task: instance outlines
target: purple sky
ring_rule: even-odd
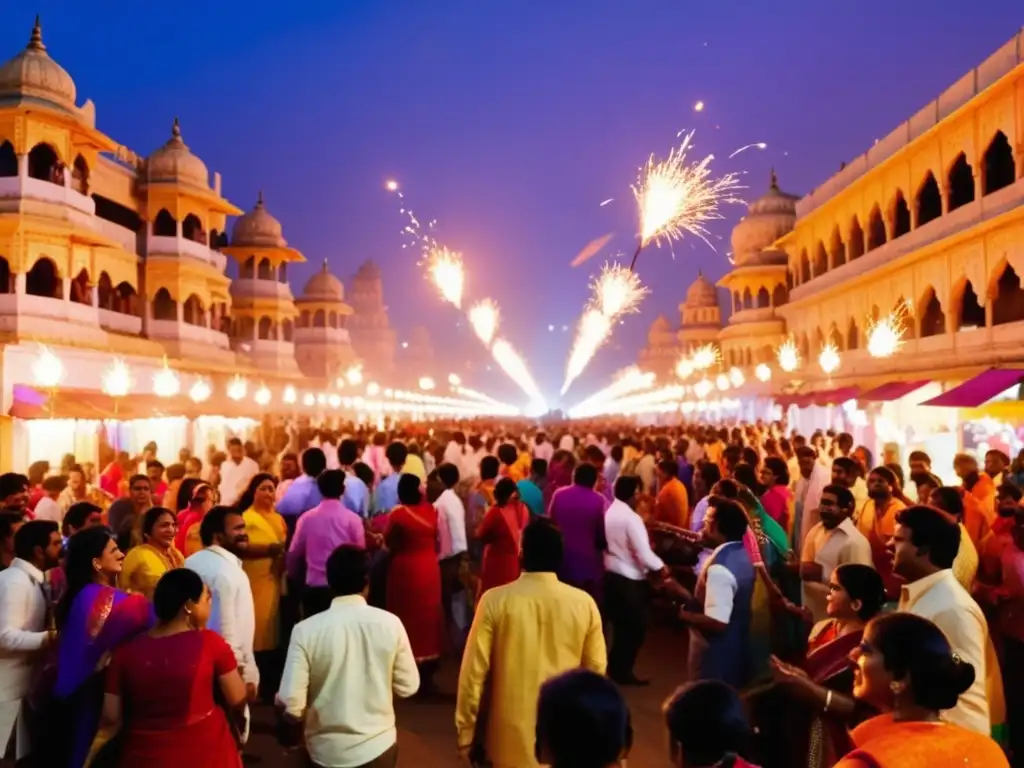
[[[304,0],[294,3],[179,0],[172,2],[38,0],[7,7],[0,30],[0,53],[11,57],[26,43],[35,10],[43,14],[44,42],[77,82],[79,101],[94,100],[100,129],[144,155],[166,141],[173,116],[180,115],[185,139],[211,169],[223,173],[225,196],[248,209],[263,188],[269,209],[284,223],[285,235],[310,261],[294,281],[298,288],[324,258],[344,281],[367,256],[382,265],[391,319],[402,339],[416,323],[428,327],[440,359],[463,374],[469,384],[512,399],[518,391],[497,371],[486,372],[484,351],[418,272],[413,253],[403,249],[396,200],[382,188],[385,178],[399,178],[420,219],[437,218],[441,240],[466,254],[470,297],[494,296],[503,307],[506,333],[526,356],[544,393],[558,395],[577,318],[588,296],[587,282],[600,257],[575,270],[567,264],[586,242],[604,233],[616,233],[606,254],[631,250],[636,223],[629,186],[649,152],[666,153],[681,128],[695,128],[698,152],[717,154],[716,171],[747,170],[748,200],[764,191],[773,164],[785,190],[803,195],[1015,35],[1024,20],[1019,1],[990,0],[973,5],[947,0],[864,0],[854,5],[816,1],[664,0]],[[715,279],[727,270],[728,232],[743,210],[731,205],[717,228],[717,253],[698,241],[643,254],[639,274],[653,290],[640,315],[629,318],[566,398],[570,403],[606,382],[608,374],[633,360],[651,322],[660,311],[678,324],[677,306],[700,268]],[[759,140],[769,145],[725,162],[732,149]]]

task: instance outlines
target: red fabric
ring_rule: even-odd
[[[121,696],[125,722],[125,741],[118,765],[152,768],[232,768],[241,766],[241,760],[225,714],[213,698],[217,678],[237,668],[233,652],[220,636],[208,629],[157,638],[144,634],[115,651],[105,679],[106,692]]]
[[[386,593],[386,609],[400,618],[408,634],[416,661],[434,659],[440,656],[444,632],[444,617],[442,609],[440,568],[437,558],[438,524],[438,512],[430,503],[424,501],[414,507],[399,505],[388,516],[386,536],[391,552]]]
[[[186,552],[186,545],[187,537],[190,527],[201,520],[201,514],[190,509],[179,515],[177,519],[178,527],[174,542],[176,548],[183,554]]]
[[[41,485],[30,488],[28,508],[29,510],[34,512],[35,507],[45,494]]]
[[[510,583],[520,576],[520,563],[519,559],[521,532],[529,521],[529,510],[523,503],[509,505],[504,508],[493,506],[489,509],[476,532],[476,538],[485,544],[482,559],[480,574],[479,591],[481,595],[489,589]]]

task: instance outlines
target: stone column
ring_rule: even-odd
[[[93,285],[91,288],[91,305],[96,308],[99,308],[99,298],[98,285]]]
[[[22,154],[17,156],[18,162],[18,174],[19,178],[24,179],[28,178],[29,158],[28,154]]]
[[[27,293],[27,274],[23,272],[21,273],[17,273],[14,277],[14,290],[15,294],[24,295]]]
[[[66,277],[62,279],[62,297],[64,301],[70,301],[71,278]]]
[[[184,323],[184,302],[178,301],[176,305],[177,323]]]

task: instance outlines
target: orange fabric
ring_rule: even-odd
[[[972,492],[965,492],[963,496],[964,509],[963,520],[963,525],[980,554],[981,545],[995,520],[994,508],[995,500],[994,494],[988,508],[993,511],[988,515],[982,502]],[[975,488],[981,485],[980,480]]]
[[[978,502],[980,509],[990,527],[996,516],[996,486],[990,477],[986,473],[982,472],[972,489],[965,494],[971,496]]]
[[[836,764],[836,768],[863,768],[868,765],[877,768],[1009,768],[1009,764],[1003,752],[993,739],[952,724],[937,722],[896,722],[890,713],[869,719],[850,732],[856,748]]]
[[[655,502],[654,519],[659,522],[688,530],[690,526],[690,511],[687,491],[684,485],[676,478],[671,478],[661,489],[658,493]]]
[[[880,513],[876,508],[875,502],[872,498],[866,502],[857,523],[858,528],[865,536],[870,544],[875,568],[882,577],[887,598],[892,601],[898,598],[902,581],[892,573],[892,562],[887,549],[888,544],[894,533],[896,514],[906,506],[894,497]]]

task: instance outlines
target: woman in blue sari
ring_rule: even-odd
[[[66,558],[67,589],[56,611],[59,638],[57,673],[49,722],[50,732],[42,746],[46,754],[45,765],[80,768],[84,765],[97,730],[103,699],[103,672],[114,649],[152,626],[152,609],[144,596],[125,592],[114,588],[124,557],[108,528],[90,528],[77,533],[69,540]]]

